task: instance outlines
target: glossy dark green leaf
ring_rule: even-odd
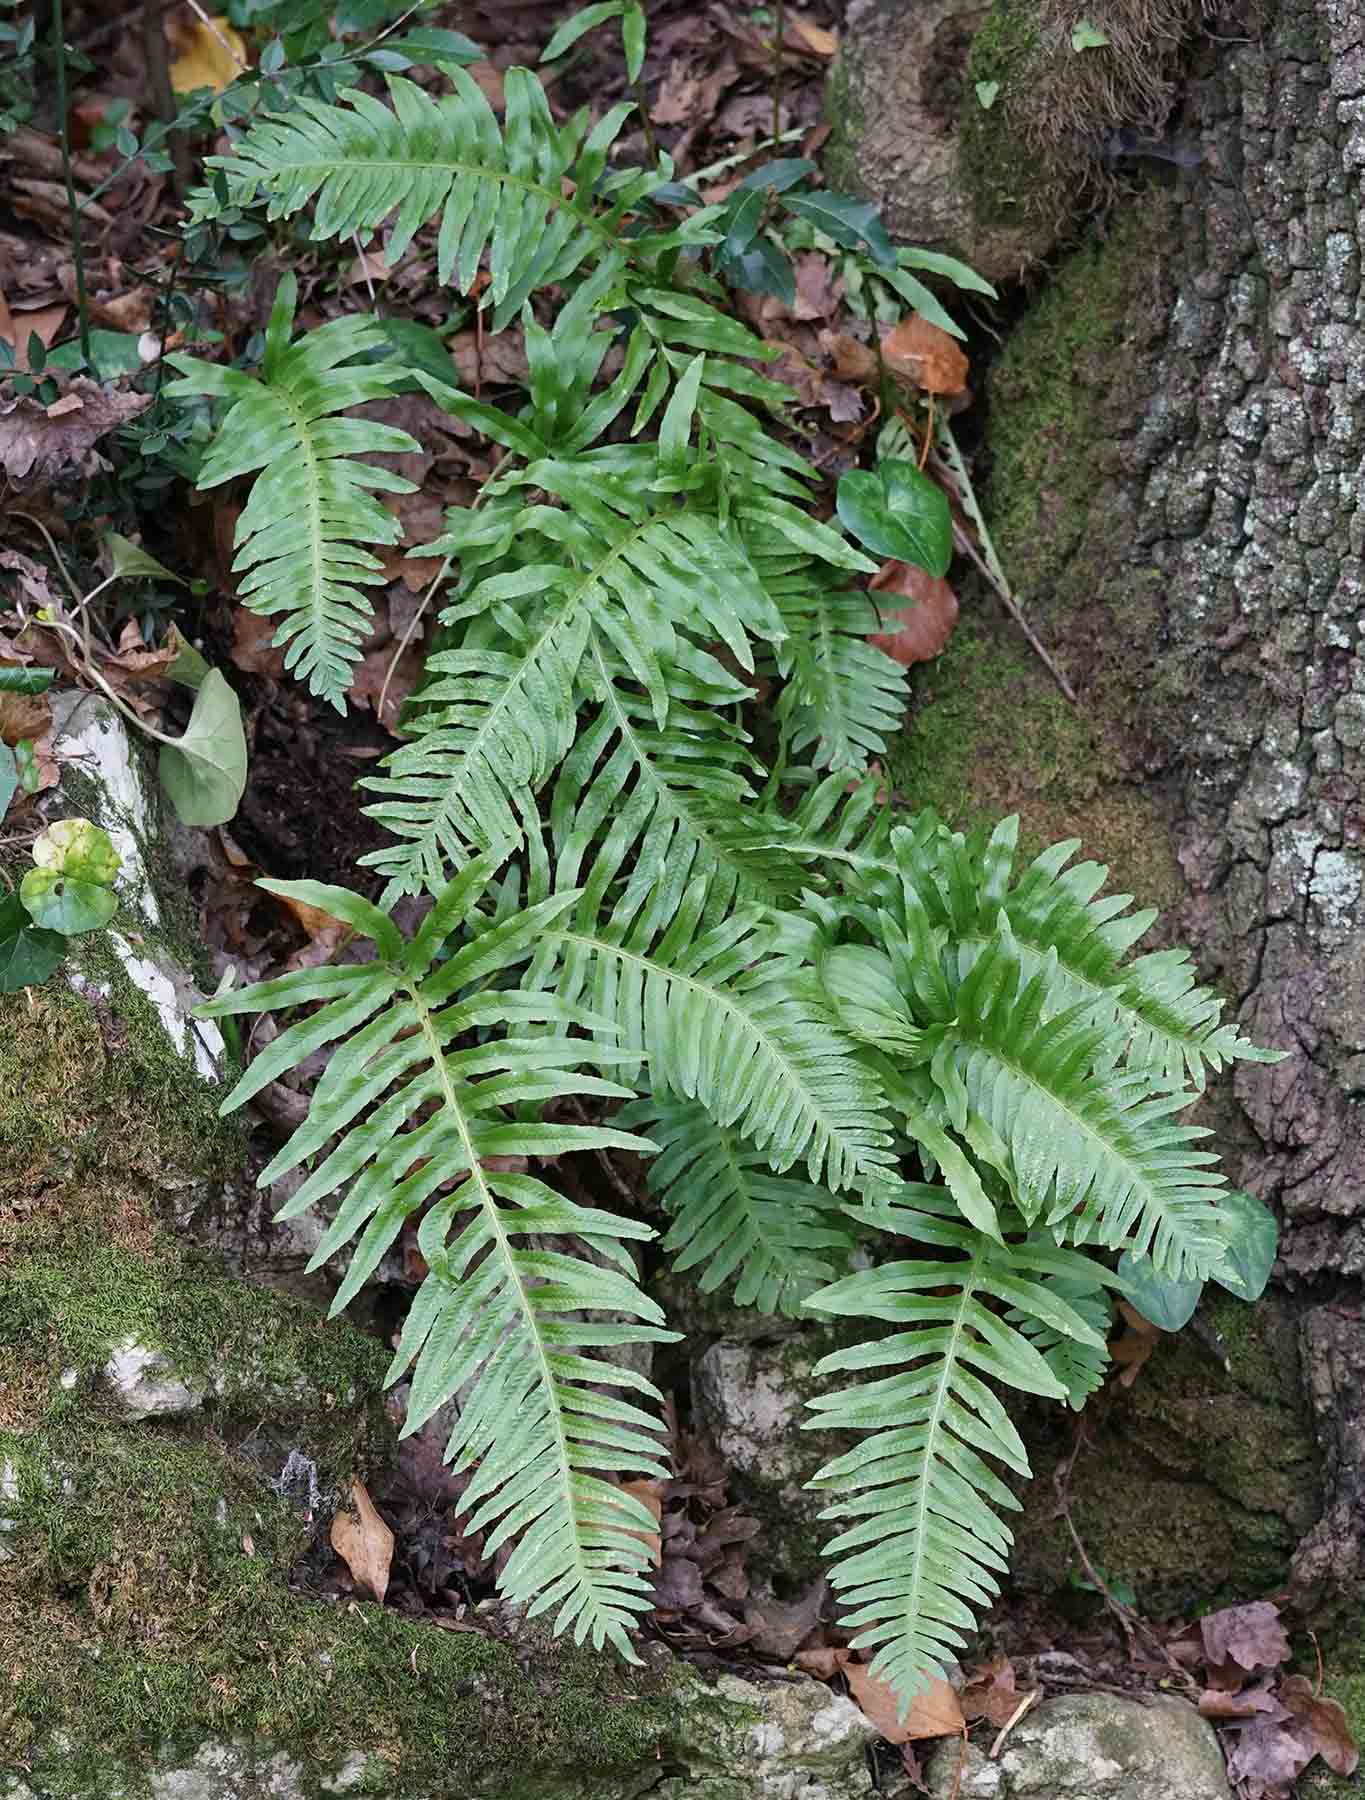
[[[734,286],[752,292],[774,294],[790,307],[796,300],[795,276],[790,260],[765,233],[757,238],[740,257],[725,262],[722,272]]]
[[[0,820],[2,820],[14,795],[19,789],[19,774],[13,750],[0,740]]]
[[[61,963],[66,951],[65,940],[58,933],[36,927],[16,893],[0,899],[0,993],[9,993],[45,981]]]
[[[566,20],[553,35],[542,53],[540,60],[542,64],[553,61],[570,49],[583,35],[606,21],[622,16],[626,9],[623,0],[599,0],[599,3],[588,6]]]
[[[8,693],[29,696],[45,694],[55,677],[52,669],[14,666],[0,666],[0,694]]]
[[[1142,1316],[1165,1332],[1179,1331],[1193,1315],[1205,1284],[1199,1280],[1177,1280],[1159,1272],[1149,1257],[1137,1257],[1126,1251],[1119,1261],[1117,1273],[1122,1292]]]
[[[436,28],[418,28],[389,41],[391,47],[416,62],[437,66],[448,64],[466,66],[484,60],[484,51],[472,40],[458,31]]]
[[[723,249],[726,258],[740,258],[754,240],[761,223],[766,202],[764,194],[757,190],[750,190],[736,196],[725,212],[726,232]]]
[[[634,82],[639,79],[643,66],[647,33],[646,18],[640,0],[632,0],[625,8],[622,18],[622,35],[629,79]]]
[[[855,249],[864,243],[873,260],[884,267],[896,267],[896,252],[874,204],[837,193],[819,191],[811,194],[784,196],[784,203],[790,211],[810,221],[822,233],[844,247]]]
[[[770,190],[780,193],[794,186],[807,176],[817,172],[817,164],[807,159],[799,158],[773,160],[762,165],[741,180],[737,185],[736,192],[756,189],[765,191]]]
[[[1264,1203],[1245,1191],[1231,1190],[1220,1195],[1217,1210],[1218,1223],[1228,1243],[1224,1258],[1211,1272],[1211,1278],[1243,1300],[1254,1301],[1264,1292],[1277,1254],[1279,1232],[1275,1215]]]
[[[879,556],[905,561],[939,578],[946,573],[952,557],[952,525],[948,500],[942,489],[907,459],[884,459],[874,471],[849,471],[838,484],[838,515],[846,527],[864,546]]]

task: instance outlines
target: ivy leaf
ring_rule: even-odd
[[[1142,1316],[1164,1332],[1179,1331],[1193,1315],[1204,1285],[1201,1280],[1177,1280],[1157,1271],[1150,1258],[1134,1256],[1132,1252],[1125,1252],[1119,1261],[1117,1275],[1122,1291]]]
[[[910,563],[937,577],[945,576],[952,557],[952,530],[949,504],[945,493],[910,460],[890,458],[882,460],[874,471],[849,471],[838,481],[837,510],[843,524],[864,546],[879,556]]]
[[[990,110],[994,104],[1000,90],[1000,83],[996,81],[982,81],[975,84],[975,93],[979,103],[983,110]]]
[[[186,732],[174,745],[163,745],[159,762],[160,778],[180,820],[185,824],[205,827],[225,823],[234,816],[246,784],[247,752],[238,698],[220,672],[213,668],[199,686]]]
[[[65,945],[61,934],[34,926],[26,907],[17,894],[0,899],[0,993],[15,992],[25,987],[44,982],[59,965],[65,953]]]
[[[754,190],[783,192],[816,171],[817,166],[812,160],[801,158],[786,158],[767,162],[743,178],[736,186],[735,192]]]
[[[820,231],[843,247],[853,249],[865,243],[872,259],[883,267],[892,268],[897,266],[896,252],[883,224],[875,204],[833,192],[819,191],[812,194],[786,196],[783,203],[790,211],[808,220]]]
[[[54,679],[54,671],[48,668],[33,668],[14,666],[2,666],[0,670],[0,694],[17,694],[25,696],[38,696],[45,693]]]
[[[1240,1298],[1249,1301],[1258,1300],[1267,1285],[1278,1247],[1278,1226],[1274,1214],[1263,1203],[1245,1191],[1231,1190],[1218,1196],[1217,1225],[1226,1238],[1227,1246],[1223,1259],[1211,1272],[1211,1278]]]

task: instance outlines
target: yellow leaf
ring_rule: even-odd
[[[330,1537],[332,1547],[347,1565],[357,1585],[369,1590],[382,1605],[386,1593],[394,1545],[394,1535],[374,1507],[363,1482],[353,1477],[351,1495],[353,1511],[339,1511],[333,1520]]]
[[[249,66],[245,42],[224,17],[218,16],[205,20],[176,17],[167,20],[166,31],[173,54],[170,70],[172,85],[176,92],[183,94],[209,87],[216,93],[221,92]]]

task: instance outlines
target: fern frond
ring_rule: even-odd
[[[832,1279],[853,1248],[853,1238],[841,1221],[839,1200],[826,1188],[771,1172],[767,1157],[750,1146],[733,1127],[721,1125],[697,1102],[655,1095],[624,1108],[615,1121],[621,1128],[643,1130],[661,1150],[649,1170],[649,1186],[675,1220],[662,1242],[678,1271],[702,1267],[698,1288],[708,1294],[733,1279],[735,1304],[799,1318],[806,1297]]]
[[[941,1260],[897,1261],[848,1276],[810,1298],[809,1307],[834,1316],[887,1322],[898,1329],[822,1359],[820,1374],[886,1368],[894,1372],[814,1400],[806,1428],[871,1431],[861,1444],[822,1467],[809,1485],[838,1497],[822,1516],[856,1521],[825,1546],[835,1561],[830,1577],[846,1609],[841,1620],[859,1646],[877,1651],[871,1669],[894,1687],[903,1709],[952,1658],[998,1591],[1013,1536],[997,1514],[1020,1504],[986,1459],[994,1458],[1021,1477],[1030,1473],[1024,1445],[989,1381],[1023,1392],[1062,1399],[1067,1389],[1025,1334],[1004,1321],[993,1305],[1009,1307],[1080,1343],[1102,1351],[1104,1340],[1046,1277],[1066,1275],[1093,1287],[1096,1277],[1082,1257],[1060,1250],[1043,1233],[1007,1244],[992,1241],[949,1214],[951,1205],[937,1188],[919,1188],[910,1205],[864,1207],[865,1221],[944,1252]]]
[[[248,609],[265,616],[284,615],[272,642],[285,648],[285,666],[307,679],[310,690],[341,710],[374,610],[360,589],[387,581],[381,561],[361,545],[397,543],[401,524],[374,499],[372,491],[413,492],[413,483],[382,468],[353,460],[359,454],[415,451],[420,447],[406,432],[377,422],[338,416],[352,406],[384,396],[403,378],[403,371],[352,362],[388,346],[382,328],[354,316],[332,320],[290,345],[297,286],[292,272],[281,279],[272,311],[261,380],[177,354],[167,358],[182,374],[165,390],[172,395],[212,394],[232,401],[204,460],[197,485],[206,490],[243,474],[261,471],[235,527],[235,571],[245,571],[238,594]]]
[[[554,985],[565,1004],[589,1004],[596,1015],[613,1021],[620,1046],[648,1059],[651,1091],[699,1101],[720,1124],[736,1128],[780,1174],[803,1162],[815,1184],[878,1191],[899,1180],[876,1081],[819,1004],[810,975],[792,959],[771,954],[777,933],[758,908],[739,905],[721,924],[705,930],[709,883],[697,877],[679,893],[666,869],[655,895],[637,896],[633,913],[620,908],[598,921],[575,919],[550,929],[527,981]]]
[[[646,695],[656,728],[663,730],[670,706],[668,665],[688,658],[687,632],[721,638],[745,668],[754,666],[749,633],[781,637],[782,624],[738,545],[720,530],[702,502],[673,504],[582,460],[533,462],[517,480],[565,499],[565,508],[536,503],[497,518],[490,550],[516,541],[509,565],[489,574],[482,559],[443,617],[472,620],[461,646],[430,655],[427,666],[433,677],[418,694],[417,736],[386,760],[383,774],[364,783],[383,797],[368,809],[400,842],[362,859],[388,876],[391,895],[437,884],[472,851],[504,857],[519,845],[532,800],[575,741],[578,673],[594,638]],[[489,643],[489,620],[498,627],[498,641]]]
[[[993,939],[997,912],[1004,907],[1026,972],[1031,975],[1052,951],[1059,970],[1050,1005],[1055,1008],[1090,1000],[1109,1015],[1123,1035],[1122,1061],[1175,1089],[1188,1078],[1202,1089],[1206,1067],[1218,1071],[1229,1060],[1277,1061],[1278,1053],[1258,1049],[1220,1020],[1224,1002],[1209,989],[1197,986],[1197,973],[1185,950],[1152,952],[1127,965],[1123,958],[1157,919],[1154,908],[1130,913],[1131,895],[1097,897],[1109,870],[1091,861],[1066,867],[1080,845],[1076,839],[1055,844],[1038,856],[1013,886],[1008,886],[1017,836],[1017,819],[1005,819],[988,835],[916,830],[897,842],[902,877],[935,923],[945,924],[968,959]]]
[[[386,1379],[392,1383],[415,1361],[405,1434],[416,1430],[457,1392],[462,1400],[445,1456],[475,1475],[459,1501],[492,1550],[519,1534],[500,1588],[534,1612],[557,1607],[556,1627],[634,1657],[626,1632],[651,1605],[649,1553],[638,1533],[653,1529],[652,1516],[608,1478],[622,1474],[666,1475],[655,1415],[599,1389],[603,1384],[660,1400],[644,1377],[583,1356],[584,1347],[669,1340],[658,1307],[639,1291],[625,1243],[654,1233],[637,1222],[573,1203],[533,1176],[508,1170],[505,1160],[608,1148],[650,1149],[645,1140],[615,1129],[526,1122],[519,1110],[569,1095],[624,1096],[628,1089],[576,1071],[588,1047],[567,1028],[590,1021],[552,997],[490,985],[530,954],[540,934],[574,903],[572,892],[502,917],[439,961],[458,928],[478,924],[477,904],[491,872],[487,860],[472,863],[443,891],[415,938],[406,945],[387,916],[349,891],[309,882],[263,884],[339,917],[375,942],[374,962],[295,974],[218,997],[202,1010],[208,1017],[289,1008],[325,996],[326,1005],[285,1029],[252,1064],[222,1106],[229,1112],[307,1054],[331,1049],[306,1119],[258,1179],[264,1186],[311,1158],[321,1158],[280,1216],[291,1217],[341,1190],[343,1199],[309,1266],[316,1269],[359,1236],[331,1311],[343,1309],[374,1271],[408,1219],[422,1213],[418,1242],[430,1271],[415,1298]],[[611,1266],[542,1245],[545,1236],[588,1239]],[[585,1322],[584,1312],[607,1312],[624,1323]]]
[[[789,636],[777,666],[787,680],[775,711],[793,757],[808,755],[813,768],[860,773],[871,758],[885,754],[888,739],[900,731],[908,701],[908,686],[903,668],[867,639],[878,627],[877,613],[866,596],[855,591],[809,587],[802,580],[786,591],[769,580]]]
[[[1040,1352],[1066,1390],[1069,1406],[1076,1411],[1082,1411],[1089,1396],[1102,1386],[1111,1359],[1107,1348],[1067,1335],[1051,1323],[1015,1308],[1006,1313],[1006,1322],[1020,1330]],[[1112,1322],[1113,1306],[1106,1291],[1065,1277],[1048,1277],[1044,1285],[1052,1287],[1102,1338],[1106,1336]]]
[[[1088,1002],[1046,1018],[1048,993],[1057,966],[1051,958],[1027,981],[1003,914],[999,934],[979,955],[955,994],[956,1014],[930,1067],[945,1094],[953,1125],[962,1132],[972,1112],[1009,1148],[1018,1204],[1030,1220],[1042,1215],[1078,1243],[1096,1242],[1150,1256],[1161,1271],[1179,1279],[1205,1278],[1220,1257],[1213,1204],[1224,1181],[1214,1154],[1191,1147],[1211,1134],[1206,1128],[1175,1123],[1171,1115],[1188,1107],[1192,1095],[1157,1091],[1143,1072],[1113,1070],[1113,1028],[1096,1022]]]
[[[611,109],[584,140],[582,116],[556,127],[539,80],[525,69],[511,68],[504,75],[505,125],[500,126],[477,83],[459,67],[449,66],[453,92],[436,97],[397,75],[388,79],[390,105],[356,88],[333,105],[303,96],[292,111],[260,120],[226,154],[205,159],[222,177],[229,207],[249,206],[263,196],[271,219],[288,218],[313,203],[313,238],[320,240],[372,232],[393,214],[385,251],[392,267],[421,227],[439,218],[437,270],[440,283],[469,291],[487,251],[494,329],[502,329],[536,288],[571,277],[586,261],[622,256],[622,222],[631,208],[669,176],[667,170],[632,172],[601,205],[594,197],[610,147],[633,107]],[[211,220],[224,208],[220,194],[209,187],[191,196],[192,219]]]

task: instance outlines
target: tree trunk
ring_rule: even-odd
[[[1140,785],[1164,810],[1188,893],[1173,922],[1256,1040],[1289,1051],[1277,1066],[1244,1065],[1213,1103],[1234,1179],[1274,1204],[1284,1218],[1280,1277],[1295,1306],[1327,1486],[1321,1518],[1300,1544],[1292,1566],[1299,1600],[1314,1612],[1359,1590],[1365,1577],[1365,1326],[1358,1283],[1365,1264],[1365,793],[1365,485],[1365,341],[1360,324],[1361,167],[1365,164],[1365,10],[1350,0],[1270,0],[1253,25],[1221,24],[1199,44],[1173,128],[1202,160],[1178,172],[1153,163],[1148,191],[1109,210],[1106,243],[1078,254],[1015,331],[990,386],[991,504],[1007,562],[1032,590],[1036,619],[1082,690],[1082,707],[1114,750],[1120,781]]]

